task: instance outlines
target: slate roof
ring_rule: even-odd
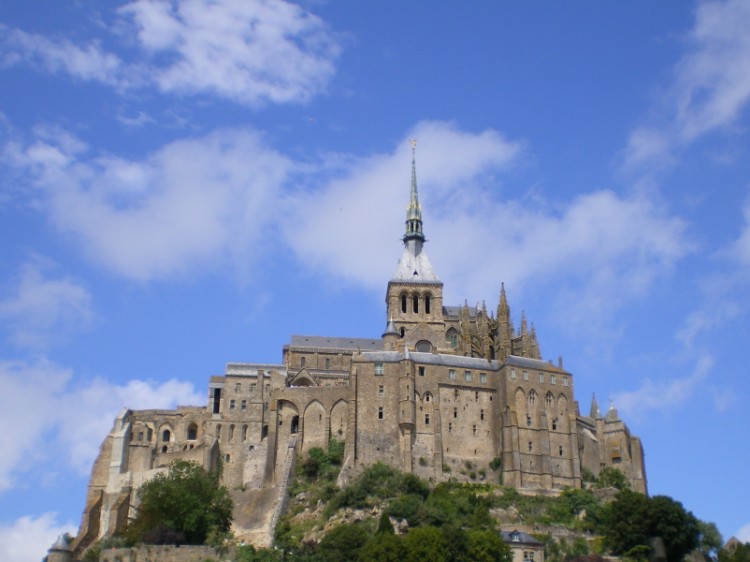
[[[303,348],[359,350],[365,351],[380,350],[384,347],[382,339],[356,338],[321,336],[309,336],[293,335],[291,338],[290,347]]]

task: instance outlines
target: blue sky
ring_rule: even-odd
[[[0,3],[0,372],[0,559],[38,561],[57,534],[79,523],[90,465],[119,408],[169,407],[206,401],[208,378],[230,361],[278,361],[291,333],[378,337],[384,328],[384,289],[398,259],[410,173],[409,138],[418,138],[417,166],[428,251],[450,304],[483,302],[493,309],[503,281],[517,322],[522,311],[534,322],[545,359],[563,357],[584,413],[594,392],[604,407],[611,401],[645,445],[650,493],[674,496],[701,519],[715,522],[724,536],[750,540],[746,403],[750,399],[744,350],[750,340],[750,163],[748,155],[750,76],[750,3],[744,2],[346,2],[137,1]]]

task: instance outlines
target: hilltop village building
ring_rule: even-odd
[[[451,306],[443,302],[443,286],[427,256],[413,157],[402,254],[385,293],[385,332],[377,339],[315,336],[292,336],[279,364],[228,363],[224,375],[209,378],[207,405],[169,410],[122,411],[104,441],[92,471],[80,532],[71,548],[79,552],[100,537],[109,536],[124,528],[135,507],[138,487],[177,459],[194,460],[210,470],[223,461],[223,483],[231,490],[235,503],[235,535],[258,544],[268,544],[277,515],[283,510],[287,482],[295,457],[314,447],[326,447],[332,438],[346,442],[342,483],[363,467],[379,461],[437,483],[450,478],[469,481],[483,473],[528,493],[581,487],[584,470],[596,476],[604,466],[621,469],[634,489],[646,493],[647,486],[642,445],[612,408],[603,416],[593,399],[588,415],[580,414],[574,395],[573,375],[561,364],[542,360],[535,330],[523,318],[516,330],[503,286],[494,312],[485,307]]]

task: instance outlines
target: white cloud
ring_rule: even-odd
[[[750,543],[750,523],[740,528],[737,532],[735,536],[737,539],[744,543]]]
[[[715,359],[707,353],[697,358],[692,372],[681,378],[654,380],[647,378],[642,381],[640,388],[615,394],[614,403],[621,412],[632,418],[643,418],[655,411],[667,411],[683,404],[688,400],[713,368]]]
[[[157,408],[172,408],[179,404],[203,405],[205,397],[196,391],[191,384],[172,379],[162,383],[134,380],[119,385],[102,379],[72,385],[72,372],[47,360],[38,360],[32,363],[21,361],[0,361],[0,385],[3,389],[0,399],[0,426],[14,429],[0,433],[0,447],[4,451],[0,461],[0,491],[9,489],[18,481],[20,474],[27,474],[37,466],[50,465],[60,470],[60,463],[48,465],[53,458],[63,460],[63,465],[73,469],[83,476],[88,475],[102,439],[111,428],[114,417],[123,405],[134,409]]]
[[[199,265],[221,263],[234,253],[235,263],[248,263],[251,251],[256,259],[261,253],[258,242],[272,219],[266,211],[274,206],[280,187],[292,165],[285,157],[263,146],[261,136],[252,131],[220,130],[205,137],[172,142],[142,161],[130,161],[111,156],[89,154],[83,144],[66,133],[49,134],[26,146],[15,144],[6,148],[6,159],[28,173],[41,192],[41,206],[60,230],[74,234],[90,257],[120,275],[142,281],[171,276]]]
[[[0,318],[8,324],[11,339],[17,346],[35,349],[45,349],[51,345],[67,338],[70,334],[88,328],[92,317],[91,297],[87,290],[69,276],[53,276],[54,267],[39,257],[24,264],[9,297],[0,301]]]
[[[29,516],[21,517],[9,525],[0,525],[0,560],[16,562],[38,562],[46,555],[48,548],[52,546],[59,536],[65,533],[75,534],[77,529],[71,522],[61,523],[57,521],[56,513],[46,513],[37,517]]]
[[[640,166],[658,170],[670,164],[674,150],[710,132],[731,127],[741,115],[750,99],[750,35],[746,32],[750,25],[750,4],[742,0],[702,2],[697,8],[694,26],[686,36],[687,52],[675,66],[674,73],[662,99],[666,111],[660,115],[660,122],[636,127],[630,136],[624,154],[624,165],[628,170]]]
[[[28,62],[51,72],[64,72],[83,80],[95,81],[122,89],[143,87],[152,84],[163,91],[185,94],[209,94],[251,106],[273,103],[304,102],[323,90],[335,71],[334,62],[340,50],[335,38],[321,19],[295,4],[268,0],[231,0],[220,2],[209,0],[186,0],[182,2],[163,0],[137,0],[119,8],[114,26],[124,37],[124,45],[140,47],[134,51],[121,50],[119,56],[103,49],[97,40],[80,46],[66,39],[55,39],[0,25],[0,64],[9,65]]]
[[[576,292],[575,305],[590,322],[592,314],[607,314],[634,295],[641,294],[690,250],[683,221],[667,215],[658,205],[644,196],[622,197],[608,190],[592,192],[555,206],[538,199],[530,206],[519,195],[502,191],[499,177],[522,156],[522,143],[506,140],[498,132],[465,133],[446,123],[425,122],[408,135],[426,139],[417,148],[417,164],[425,232],[430,241],[426,248],[437,274],[445,284],[448,303],[459,296],[475,299],[495,299],[502,280],[515,296],[524,286],[553,286],[563,294]],[[409,184],[409,151],[405,138],[393,154],[374,156],[351,163],[343,176],[319,190],[301,195],[293,202],[287,237],[301,259],[323,271],[379,291],[400,257],[398,236],[402,231]]]

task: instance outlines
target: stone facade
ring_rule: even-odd
[[[273,523],[283,505],[284,487],[295,456],[315,447],[326,447],[332,438],[346,442],[341,484],[363,467],[380,461],[435,482],[452,478],[469,481],[490,478],[529,492],[582,486],[584,470],[596,475],[606,465],[622,470],[635,490],[647,493],[642,445],[612,408],[602,416],[594,399],[589,415],[581,415],[574,394],[573,376],[561,363],[542,360],[535,330],[522,316],[518,330],[513,323],[505,289],[501,285],[498,306],[490,313],[485,306],[448,306],[443,303],[443,287],[425,254],[414,162],[403,252],[386,292],[386,332],[376,339],[293,335],[278,364],[228,363],[223,376],[210,377],[206,406],[144,411],[123,410],[103,443],[92,471],[80,532],[72,546],[78,554],[95,540],[121,530],[133,515],[138,487],[177,459],[194,460],[210,470],[222,460],[224,484],[231,490],[235,505],[234,534],[261,547],[270,543]]]

